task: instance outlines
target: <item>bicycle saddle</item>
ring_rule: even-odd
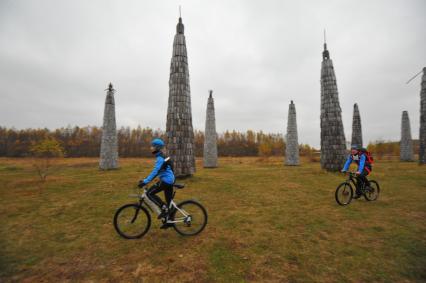
[[[183,189],[185,185],[183,184],[179,184],[175,183],[174,185],[173,183],[173,187],[175,187],[177,189]]]

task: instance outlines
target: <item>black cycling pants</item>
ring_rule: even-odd
[[[165,183],[160,181],[161,182],[158,182],[152,186],[147,190],[147,195],[149,199],[161,208],[165,204],[157,194],[162,191],[164,191],[164,195],[166,200],[166,204],[168,208],[169,206],[173,196],[173,185]]]
[[[369,171],[365,169],[364,169],[360,175],[359,174],[357,178],[358,182],[357,181],[358,185],[358,189],[362,187],[360,186],[363,186],[363,184],[368,185],[369,185],[369,183],[367,177],[369,174],[371,170]]]

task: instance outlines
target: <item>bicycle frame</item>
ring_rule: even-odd
[[[354,185],[356,189],[358,185],[358,177],[359,175],[354,172],[347,172],[349,176],[346,182],[352,182]],[[364,192],[366,188],[366,183],[365,185],[362,181],[361,184],[361,189],[360,187],[361,192]]]
[[[148,198],[146,189],[144,189],[142,194],[130,195],[130,196],[139,198],[140,203],[141,207],[145,202],[148,209],[152,211],[150,212],[154,212],[158,215],[162,214],[161,213],[161,209],[154,203]],[[170,212],[173,208],[181,213],[184,216],[179,218],[172,221],[167,219],[167,223],[173,224],[174,223],[179,223],[184,222],[191,221],[191,217],[190,216],[187,212],[182,209],[180,209],[174,201],[174,199],[173,199],[172,199],[169,206],[169,210]],[[174,198],[175,193],[174,192],[173,197]]]

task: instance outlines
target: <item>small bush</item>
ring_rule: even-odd
[[[30,148],[34,158],[33,166],[35,167],[36,171],[42,182],[44,182],[49,174],[50,174],[54,165],[54,159],[60,157],[64,156],[64,151],[62,147],[57,140],[50,138],[41,141]]]

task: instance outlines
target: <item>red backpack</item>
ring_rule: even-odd
[[[365,154],[366,158],[366,162],[371,165],[374,163],[374,159],[371,153],[371,151],[370,153],[367,149],[363,148],[360,150],[362,154]]]

